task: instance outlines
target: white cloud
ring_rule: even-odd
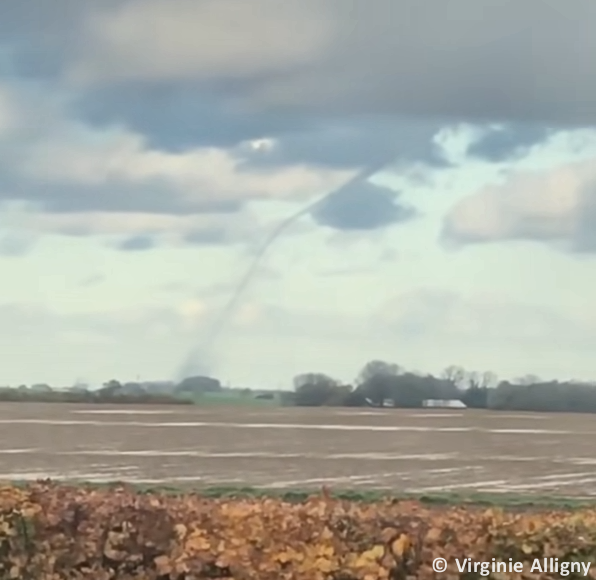
[[[460,200],[445,217],[443,235],[444,239],[460,243],[490,242],[511,239],[540,240],[555,242],[560,241],[572,249],[582,249],[586,242],[586,221],[595,218],[596,186],[596,158],[540,171],[518,172],[508,177],[503,183],[486,187],[475,193]]]
[[[37,233],[54,233],[73,236],[91,235],[112,236],[124,235],[131,236],[139,235],[158,236],[175,243],[186,235],[203,233],[206,238],[212,238],[216,242],[249,240],[259,233],[262,223],[247,213],[242,213],[215,215],[205,214],[182,216],[159,214],[120,212],[82,212],[48,213],[37,211],[31,211],[21,225],[21,230]]]
[[[261,169],[244,165],[243,160],[227,150],[205,147],[175,153],[149,148],[141,136],[121,130],[104,132],[78,127],[69,127],[60,134],[55,134],[31,146],[19,169],[28,177],[38,180],[68,183],[82,186],[103,184],[112,180],[127,183],[141,183],[161,180],[172,187],[173,193],[194,203],[215,198],[221,201],[232,200],[246,201],[257,198],[283,198],[309,195],[330,190],[349,178],[352,172],[317,169],[302,165]]]

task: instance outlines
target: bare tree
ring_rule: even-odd
[[[485,371],[482,375],[482,387],[487,388],[495,388],[498,384],[499,380],[497,375],[491,371]]]
[[[441,378],[446,381],[459,388],[463,385],[467,377],[467,373],[463,367],[454,365],[449,365],[451,366],[446,367],[442,373]]]
[[[497,375],[490,371],[481,372],[473,371],[468,373],[466,378],[469,388],[474,388],[479,389],[496,387],[498,380]]]

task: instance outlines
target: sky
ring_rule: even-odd
[[[210,374],[233,386],[288,389],[295,374],[319,371],[351,382],[370,359],[388,360],[414,371],[437,373],[452,364],[509,378],[532,374],[545,378],[596,380],[596,77],[594,71],[596,3],[592,1],[498,0],[283,0],[34,0],[0,3],[0,384],[98,385],[108,380],[175,380],[189,374]]]

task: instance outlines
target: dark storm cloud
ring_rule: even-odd
[[[123,83],[115,87],[101,87],[88,92],[82,92],[73,105],[75,112],[89,123],[100,126],[110,123],[119,123],[146,136],[150,145],[172,151],[177,151],[199,146],[232,147],[244,141],[296,131],[312,125],[312,119],[298,115],[293,116],[266,112],[250,114],[232,107],[226,93],[215,93],[204,87],[185,84],[144,83]]]
[[[27,3],[19,2],[0,2],[0,44],[10,58],[10,63],[4,72],[16,77],[42,77],[49,78],[56,77],[63,68],[67,56],[68,46],[76,43],[82,21],[89,8],[89,2],[74,0],[55,0],[52,4],[38,0],[33,0]]]
[[[317,126],[279,135],[279,143],[268,151],[257,150],[244,156],[251,165],[280,165],[297,162],[339,167],[356,167],[368,164],[381,157],[385,158],[393,155],[396,164],[419,162],[436,167],[444,167],[449,165],[441,149],[432,139],[445,125],[436,121],[413,120],[391,117],[356,117],[347,119],[329,119]]]
[[[116,247],[120,250],[125,251],[144,251],[152,249],[156,246],[156,241],[153,236],[145,235],[137,235],[130,237],[121,243]]]
[[[57,80],[80,57],[92,57],[96,72],[105,73],[100,83],[78,92],[77,111],[94,123],[120,122],[148,136],[152,143],[172,150],[193,144],[232,145],[240,141],[265,136],[287,137],[275,159],[309,160],[320,156],[324,163],[345,164],[366,153],[375,133],[383,142],[388,131],[359,120],[357,115],[420,115],[433,117],[438,126],[463,120],[559,122],[563,124],[596,124],[596,78],[593,73],[592,55],[596,53],[596,36],[592,34],[592,22],[596,21],[596,4],[591,0],[571,0],[564,5],[545,5],[542,0],[527,0],[522,4],[501,0],[454,0],[439,5],[407,0],[378,0],[373,11],[364,0],[331,0],[324,5],[310,0],[289,0],[271,16],[272,3],[262,0],[251,0],[255,17],[230,41],[240,45],[260,30],[266,14],[279,20],[280,29],[291,24],[297,9],[304,18],[300,25],[308,29],[308,22],[328,24],[302,64],[279,62],[279,46],[244,57],[246,50],[220,49],[202,53],[192,44],[200,39],[204,26],[221,26],[221,33],[228,33],[224,10],[208,22],[207,3],[173,0],[166,5],[118,0],[96,4],[84,1],[58,0],[49,7],[39,0],[32,0],[36,18],[30,18],[31,6],[20,3],[0,4],[0,41],[11,60],[14,75],[43,76]],[[129,36],[133,47],[119,59],[115,39],[105,35],[92,16],[100,10],[117,18],[123,9],[137,10],[137,21],[156,6],[171,16],[168,41],[162,49],[143,45],[144,36]],[[151,64],[141,60],[146,47],[148,59],[188,56],[193,62],[177,75],[152,74]],[[506,157],[508,147],[519,148],[515,139],[501,136],[475,148],[482,155]],[[318,143],[334,141],[353,122],[354,144],[327,149]],[[143,68],[135,67],[125,57],[132,49]],[[192,39],[184,26],[190,21],[195,22]],[[184,54],[171,49],[179,43],[187,47]],[[316,40],[305,35],[305,45]],[[421,147],[414,138],[413,149]]]
[[[82,0],[57,0],[51,4],[35,0],[27,3],[4,2],[0,4],[0,41],[12,53],[15,74],[57,75],[70,71],[75,62],[98,79],[88,96],[110,84],[116,87],[124,79],[147,80],[177,95],[171,106],[190,110],[190,103],[209,94],[249,106],[245,114],[276,113],[279,124],[288,125],[283,115],[314,114],[325,116],[360,114],[418,115],[498,121],[509,120],[596,124],[596,78],[594,71],[596,4],[591,0],[570,0],[565,3],[546,3],[542,0],[452,0],[442,3],[406,0],[376,0],[373,10],[368,0],[287,0],[282,5],[266,0],[232,0],[218,3],[176,0],[167,3],[109,0],[99,3]],[[241,30],[231,24],[229,15],[237,6],[247,18]],[[150,13],[157,30],[150,36],[141,25]],[[289,33],[302,37],[301,46],[289,46]],[[266,49],[254,45],[254,38],[266,33]],[[228,38],[229,42],[212,44],[214,35]],[[137,89],[151,100],[149,88]],[[153,37],[159,34],[164,41],[156,44]],[[117,96],[112,97],[112,106],[118,109]],[[181,117],[175,125],[183,132]],[[137,114],[128,106],[128,117]]]
[[[532,147],[544,141],[556,131],[555,129],[544,125],[534,124],[510,124],[487,128],[485,132],[468,147],[467,154],[475,157],[479,157],[490,161],[499,162],[507,161],[524,154]]]
[[[354,184],[328,196],[325,200],[314,209],[312,215],[317,223],[339,230],[373,230],[409,220],[415,215],[414,209],[399,204],[396,200],[397,194],[392,190],[366,182],[354,183]]]
[[[338,21],[334,41],[315,64],[278,79],[265,81],[252,96],[256,101],[289,110],[309,108],[314,111],[329,110],[346,113],[367,112],[450,117],[497,121],[524,121],[596,124],[596,79],[593,62],[596,46],[593,24],[596,19],[596,4],[591,0],[572,0],[566,3],[546,3],[542,0],[527,0],[521,3],[510,0],[452,0],[442,3],[405,0],[378,0],[373,11],[363,0],[344,0],[335,4]]]
[[[457,123],[507,123],[502,131],[491,130],[470,146],[469,154],[496,161],[511,159],[550,134],[550,127],[596,124],[596,76],[594,72],[596,1],[570,0],[564,6],[539,0],[453,0],[441,3],[406,0],[376,0],[374,10],[366,0],[287,0],[283,3],[264,0],[189,1],[55,0],[54,4],[33,0],[28,3],[0,2],[0,53],[6,81],[26,78],[36,82],[43,100],[56,93],[73,117],[98,126],[113,124],[135,130],[151,146],[178,152],[194,146],[233,147],[246,165],[265,167],[297,162],[336,167],[361,167],[393,153],[396,163],[424,163],[439,167],[448,163],[432,140],[439,129]],[[166,182],[156,180],[141,185],[115,182],[100,186],[35,183],[11,172],[10,154],[0,168],[0,189],[8,199],[25,199],[40,203],[47,211],[140,211],[179,214],[190,211],[236,211],[238,202],[204,202],[203,208],[176,197]],[[317,210],[317,220],[343,229],[375,227],[402,221],[409,212],[389,197],[350,191],[335,195]],[[243,142],[264,137],[276,138],[278,145],[269,151],[252,151],[238,146]],[[243,13],[243,28],[232,27],[229,13]],[[78,69],[88,77],[72,75]],[[297,34],[301,43],[289,42]],[[354,208],[368,204],[366,212]]]
[[[151,146],[174,151],[200,146],[234,147],[241,143],[266,137],[279,140],[278,146],[268,153],[244,151],[246,162],[256,165],[272,166],[290,163],[310,163],[338,167],[351,167],[369,163],[373,159],[393,151],[397,160],[422,162],[440,167],[446,163],[439,148],[431,140],[446,123],[440,120],[418,121],[392,116],[378,118],[374,116],[337,117],[295,113],[290,115],[272,111],[248,112],[231,106],[225,94],[216,95],[203,91],[198,87],[189,87],[151,83],[127,83],[116,87],[101,88],[83,96],[75,104],[76,112],[88,122],[101,126],[111,122],[121,124],[146,136]]]

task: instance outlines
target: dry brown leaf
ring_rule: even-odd
[[[402,534],[391,544],[391,550],[394,555],[400,558],[404,556],[411,546],[411,542],[407,534]]]
[[[158,573],[162,575],[171,573],[173,569],[172,563],[169,557],[164,555],[162,555],[155,558],[154,562],[157,569]]]
[[[181,523],[179,523],[174,526],[174,530],[179,539],[183,539],[187,534],[188,530],[186,526]]]
[[[433,542],[434,542],[441,538],[443,531],[442,529],[437,527],[433,527],[427,532],[426,537],[426,541]]]

